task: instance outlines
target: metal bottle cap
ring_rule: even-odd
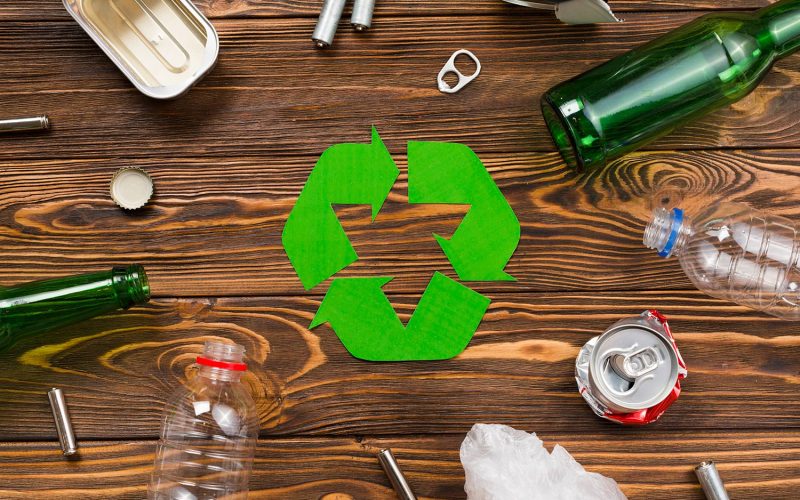
[[[127,167],[117,171],[112,179],[110,188],[111,196],[115,203],[122,208],[128,210],[135,210],[141,208],[149,201],[153,194],[154,188],[151,177],[143,170],[139,168]]]
[[[57,388],[53,388],[48,392],[48,396],[62,450],[65,456],[70,456],[76,454],[78,449],[74,433],[69,416],[63,392]]]

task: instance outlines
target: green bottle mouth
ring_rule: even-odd
[[[113,272],[114,277],[113,282],[118,295],[122,299],[121,306],[125,308],[146,303],[151,299],[151,292],[148,278],[143,266],[138,264],[134,264],[126,267],[120,266],[114,267]]]

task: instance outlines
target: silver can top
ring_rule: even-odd
[[[619,412],[631,412],[652,407],[664,400],[672,391],[678,379],[679,371],[678,358],[671,341],[660,332],[637,321],[617,324],[599,338],[591,354],[589,362],[589,375],[594,395],[610,408]]]

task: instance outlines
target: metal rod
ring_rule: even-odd
[[[361,32],[367,31],[371,26],[372,19],[376,0],[354,0],[351,19],[351,24],[356,31]]]
[[[695,472],[702,487],[704,494],[708,500],[730,500],[723,482],[713,461],[704,461],[695,468]]]
[[[50,125],[49,118],[45,115],[42,116],[17,119],[0,120],[0,133],[40,130],[48,130]]]
[[[383,449],[378,455],[380,462],[400,500],[417,500],[397,463],[391,449]]]
[[[318,48],[324,48],[328,47],[332,44],[345,4],[346,0],[325,0],[314,32],[312,38]]]
[[[57,388],[53,388],[48,393],[48,395],[60,442],[64,456],[70,456],[76,454],[78,449],[74,433],[69,416],[63,392]]]

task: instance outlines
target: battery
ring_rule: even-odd
[[[584,345],[576,360],[576,376],[579,392],[597,415],[621,424],[641,425],[656,421],[680,395],[681,388],[680,383],[688,374],[687,370],[665,317],[655,310],[649,310],[636,317],[623,319],[613,325],[601,335],[593,338]]]

